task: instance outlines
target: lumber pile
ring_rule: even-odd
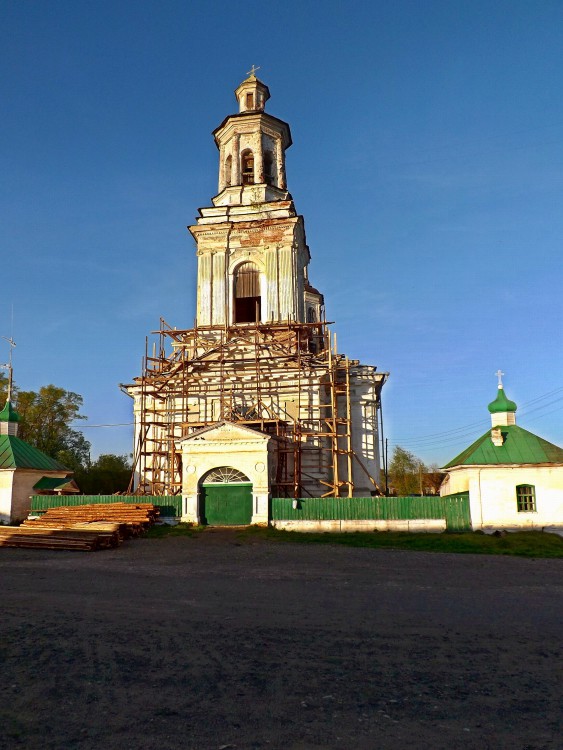
[[[104,504],[92,504],[76,506],[63,506],[49,509],[39,518],[26,520],[18,527],[0,527],[0,546],[31,548],[93,550],[115,548],[126,538],[137,536],[157,521],[159,511],[153,504],[147,503],[131,504],[119,502]]]
[[[117,502],[104,504],[91,504],[50,508],[38,519],[24,521],[25,526],[46,526],[62,528],[68,528],[77,524],[90,524],[96,522],[107,522],[120,524],[123,537],[137,536],[154,524],[158,518],[159,511],[152,503],[140,503],[136,504]]]
[[[90,551],[115,547],[120,543],[118,524],[105,524],[105,528],[88,528],[82,527],[62,529],[58,528],[21,526],[17,527],[0,527],[0,547],[9,547],[76,550]]]

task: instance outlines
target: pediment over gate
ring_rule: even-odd
[[[253,443],[265,445],[270,440],[270,436],[256,430],[251,429],[247,427],[226,421],[223,421],[218,423],[198,430],[186,437],[176,442],[186,449],[188,443],[194,444],[209,443],[238,443],[242,442],[247,443]]]

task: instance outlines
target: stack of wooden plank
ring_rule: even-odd
[[[108,522],[120,524],[120,532],[124,537],[137,536],[156,522],[160,511],[151,503],[140,503],[136,504],[117,502],[115,503],[78,505],[74,506],[64,506],[47,509],[40,518],[25,521],[25,526],[45,526],[67,528],[76,524],[99,522]]]
[[[118,502],[105,504],[92,504],[76,506],[63,506],[49,509],[39,518],[25,520],[20,527],[0,527],[0,546],[32,548],[90,550],[117,547],[124,538],[139,535],[157,520],[159,512],[152,503],[133,504]]]
[[[31,527],[23,525],[19,527],[0,527],[0,546],[9,547],[78,550],[90,551],[115,547],[119,544],[119,524],[104,524],[102,528],[96,524],[91,528],[78,525],[74,528]]]

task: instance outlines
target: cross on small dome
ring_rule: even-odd
[[[495,373],[498,378],[498,387],[496,399],[488,405],[488,409],[493,417],[494,423],[503,424],[514,424],[514,414],[517,410],[517,406],[515,402],[508,399],[505,393],[502,380],[503,373],[500,369]],[[500,422],[498,414],[499,415],[506,415]]]

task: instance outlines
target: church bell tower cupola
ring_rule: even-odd
[[[234,90],[239,108],[239,113],[228,116],[214,132],[215,141],[219,151],[219,176],[218,195],[213,199],[214,205],[248,205],[252,203],[288,199],[285,171],[285,151],[292,143],[288,124],[265,112],[265,103],[270,97],[269,88],[256,77],[254,66],[248,77]]]
[[[235,95],[239,103],[239,113],[251,111],[264,111],[265,103],[270,97],[269,88],[254,75],[256,70],[253,66],[248,78],[243,81],[235,91]]]

